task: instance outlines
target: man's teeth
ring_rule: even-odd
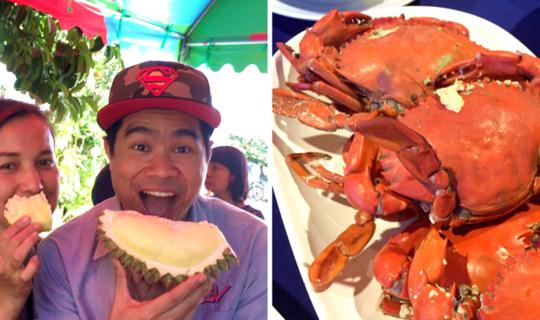
[[[170,192],[166,192],[152,191],[143,191],[144,194],[156,197],[170,197],[174,196],[174,193]]]

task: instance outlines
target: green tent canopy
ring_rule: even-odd
[[[227,63],[231,63],[236,71],[242,70],[250,64],[255,64],[263,72],[267,72],[267,39],[266,35],[267,21],[267,2],[256,0],[249,1],[243,0],[218,0],[214,4],[181,42],[181,51],[180,60],[196,66],[206,63],[213,70],[217,70]]]
[[[87,18],[76,22],[85,31],[85,25],[92,25],[95,30],[98,23],[104,23],[106,28],[106,39],[108,43],[119,42],[121,49],[128,49],[135,45],[143,54],[153,56],[159,50],[180,61],[195,66],[206,64],[213,70],[218,70],[225,64],[231,64],[236,72],[241,72],[247,65],[255,64],[261,72],[267,73],[267,0],[261,0],[142,0],[73,0],[72,4],[84,4],[97,16],[94,20]],[[29,0],[35,4],[40,1]],[[74,10],[71,15],[77,15]]]

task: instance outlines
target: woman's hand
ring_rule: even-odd
[[[26,258],[39,239],[38,233],[40,226],[36,223],[31,223],[29,216],[23,216],[13,224],[4,229],[0,229],[0,309],[4,314],[0,315],[0,319],[17,319],[32,289],[32,278],[37,273],[39,261],[37,256],[32,256],[26,265],[23,264]]]
[[[169,291],[162,294],[150,300],[144,301],[138,301],[132,298],[129,291],[126,271],[117,259],[113,257],[113,262],[115,269],[115,278],[116,286],[114,299],[109,316],[109,320],[122,319],[151,319],[155,320],[176,319],[190,319],[200,303],[208,293],[210,289],[210,281],[202,274],[196,274]]]

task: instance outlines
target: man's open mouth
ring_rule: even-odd
[[[145,210],[145,214],[148,214],[162,217],[166,217],[172,213],[174,206],[176,198],[176,194],[172,192],[154,191],[149,190],[147,191],[141,191],[140,196]]]

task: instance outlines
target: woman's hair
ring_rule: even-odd
[[[239,202],[244,201],[247,197],[249,188],[248,179],[248,167],[246,158],[242,151],[230,146],[220,146],[212,149],[212,155],[210,161],[219,163],[227,167],[234,179],[229,185],[228,188],[231,193],[232,197],[235,202]]]
[[[92,201],[94,205],[96,205],[101,202],[115,195],[115,192],[112,186],[111,174],[109,164],[107,164],[98,174],[95,179],[94,185],[91,192]]]
[[[29,115],[35,115],[42,119],[47,125],[54,136],[52,127],[47,118],[39,108],[37,105],[32,104],[10,99],[0,98],[0,127],[4,126],[8,122],[16,118]]]

